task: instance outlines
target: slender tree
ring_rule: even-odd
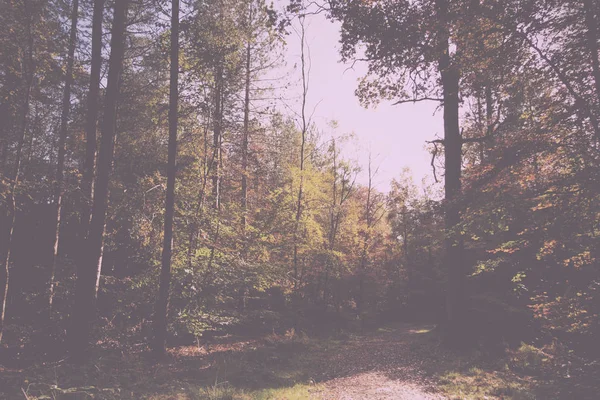
[[[301,135],[299,167],[300,178],[296,202],[295,223],[293,233],[293,265],[294,287],[297,289],[299,283],[298,258],[298,239],[301,217],[302,219],[302,207],[304,191],[304,179],[305,161],[306,139],[309,125],[306,113],[306,105],[308,93],[308,86],[309,82],[307,61],[305,55],[306,40],[305,35],[305,14],[299,15],[301,55],[300,58],[301,66],[302,86],[300,118],[301,116],[301,124],[300,131]]]
[[[82,202],[81,219],[80,239],[83,240],[87,237],[90,219],[93,191],[93,186],[97,141],[97,125],[99,106],[99,100],[100,78],[102,63],[102,41],[103,29],[102,25],[104,10],[104,0],[94,0],[92,21],[91,60],[90,80],[87,98],[87,105],[85,125],[86,141],[86,149],[82,172],[81,189]]]
[[[70,110],[71,94],[71,86],[73,82],[73,68],[77,34],[77,28],[79,9],[79,0],[73,0],[67,60],[65,82],[63,92],[61,115],[59,133],[57,166],[54,193],[55,210],[54,221],[55,228],[54,233],[52,265],[49,286],[49,313],[51,314],[53,305],[55,276],[57,266],[60,235],[62,203],[63,199],[64,183],[64,169],[65,163],[66,143],[68,131],[68,122]]]
[[[165,209],[164,236],[163,240],[162,263],[160,278],[159,296],[157,301],[155,313],[155,341],[153,350],[157,356],[161,357],[165,355],[170,283],[171,279],[171,264],[173,241],[173,225],[175,202],[175,189],[178,121],[178,85],[179,63],[179,0],[172,0],[170,65],[169,124],[168,158],[167,177],[167,185]]]
[[[17,134],[17,145],[14,165],[12,173],[9,177],[10,182],[7,202],[8,208],[8,213],[7,242],[5,246],[4,254],[1,259],[0,272],[0,342],[2,340],[9,286],[9,270],[11,258],[11,248],[13,244],[15,221],[17,209],[16,202],[16,190],[18,186],[21,169],[23,148],[25,137],[30,106],[30,100],[35,71],[34,51],[33,18],[33,11],[29,0],[23,0],[23,13],[25,21],[25,56],[21,63],[24,88],[23,100],[20,109],[20,116]]]
[[[73,356],[78,359],[84,357],[84,351],[89,342],[90,332],[90,325],[96,313],[96,302],[102,263],[105,224],[108,205],[109,183],[113,160],[116,129],[117,106],[119,97],[119,89],[122,70],[125,44],[125,35],[128,0],[115,1],[113,23],[111,37],[111,47],[104,112],[102,124],[102,133],[98,157],[97,174],[94,189],[94,198],[89,233],[85,244],[87,253],[86,262],[79,265],[76,292],[76,302],[74,307],[71,343]]]
[[[248,32],[248,38],[246,39],[245,64],[245,77],[244,100],[244,112],[243,129],[242,146],[241,150],[242,154],[242,167],[241,190],[241,206],[242,212],[241,223],[242,233],[245,234],[247,221],[247,209],[248,191],[247,187],[248,169],[248,156],[250,113],[250,96],[251,74],[251,59],[252,43],[251,32]],[[248,21],[252,21],[252,4],[250,1],[248,8]]]

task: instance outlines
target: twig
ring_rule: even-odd
[[[444,142],[441,140],[435,140],[430,142],[434,145],[434,150],[432,154],[431,165],[433,172],[434,179],[436,183],[439,183],[436,172],[435,160],[437,156],[438,152],[438,149],[437,144],[441,142],[442,143]]]

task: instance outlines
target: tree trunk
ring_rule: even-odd
[[[600,107],[600,66],[598,57],[599,55],[597,39],[597,16],[595,10],[597,9],[596,0],[583,0],[585,15],[585,21],[587,29],[587,45],[591,61],[592,71],[598,104]]]
[[[364,290],[364,283],[368,261],[370,237],[373,223],[373,183],[372,183],[374,175],[372,171],[372,166],[371,153],[369,153],[368,168],[368,177],[367,196],[365,210],[366,230],[363,239],[363,245],[359,268],[359,289],[357,305],[358,314],[361,321],[361,329],[364,323],[363,317],[365,301]]]
[[[102,135],[98,157],[97,174],[94,190],[94,200],[88,236],[85,243],[86,257],[85,262],[79,265],[76,289],[76,300],[73,312],[73,323],[71,341],[73,358],[81,359],[89,342],[90,326],[96,314],[96,302],[102,262],[103,246],[103,239],[108,205],[109,181],[113,160],[116,126],[117,106],[119,94],[120,78],[123,64],[125,31],[128,0],[115,1],[111,41],[111,50],[108,73],[104,115],[102,125]]]
[[[481,144],[483,151],[483,156],[480,162],[483,162],[485,157],[487,156],[486,151],[486,147],[490,149],[493,145],[494,139],[492,136],[494,131],[494,123],[493,118],[494,108],[492,92],[491,83],[487,82],[485,89],[486,117],[486,131],[485,133],[486,139],[481,142]]]
[[[175,199],[176,162],[177,148],[178,110],[179,31],[179,0],[172,0],[170,71],[169,122],[167,185],[164,230],[164,238],[162,256],[162,262],[160,278],[159,295],[155,312],[155,341],[153,350],[156,356],[164,357],[166,349],[167,322],[171,273],[171,264],[173,240],[173,226]]]
[[[70,109],[71,87],[73,80],[73,68],[76,43],[79,6],[79,0],[74,0],[72,7],[71,24],[68,48],[67,64],[65,82],[63,93],[62,106],[58,147],[58,155],[54,197],[55,205],[54,223],[55,227],[53,249],[53,255],[49,286],[49,314],[51,316],[54,296],[54,283],[57,264],[60,235],[61,216],[64,180],[64,170],[68,122]]]
[[[195,211],[194,219],[190,225],[188,244],[189,243],[187,258],[188,256],[188,266],[191,270],[193,266],[193,258],[195,250],[196,240],[198,236],[200,223],[199,219],[203,213],[206,194],[206,188],[212,165],[208,161],[208,132],[210,128],[210,120],[211,116],[209,112],[205,126],[203,136],[203,155],[202,168],[203,172],[202,177],[202,182],[199,190],[198,199],[198,204]]]
[[[446,337],[449,344],[455,345],[460,343],[464,333],[465,298],[464,289],[465,271],[463,263],[463,241],[457,229],[461,219],[460,214],[460,207],[458,200],[461,190],[462,141],[459,124],[459,85],[460,75],[456,66],[452,62],[450,52],[450,41],[447,27],[441,35],[439,68],[443,87],[445,166],[445,259],[447,273],[447,293],[446,310],[447,326]],[[448,21],[448,6],[446,0],[437,0],[440,21]]]
[[[221,163],[221,152],[222,130],[222,117],[223,77],[223,69],[221,65],[219,65],[216,70],[215,95],[215,112],[213,138],[213,155],[212,166],[213,170],[212,181],[212,191],[215,210],[220,209],[220,195],[221,173],[220,169]]]
[[[304,183],[304,167],[305,153],[306,137],[308,126],[306,115],[306,105],[308,89],[308,80],[306,74],[305,45],[305,32],[304,17],[300,17],[301,35],[301,63],[302,85],[303,92],[302,93],[301,120],[302,118],[301,137],[300,160],[300,179],[297,200],[295,221],[293,237],[294,248],[293,251],[293,263],[294,285],[294,289],[298,288],[298,281],[299,277],[298,270],[298,233],[302,212],[302,206]]]
[[[224,82],[222,61],[220,61],[216,70],[215,111],[213,139],[213,159],[211,163],[214,169],[212,177],[212,185],[213,205],[215,212],[216,219],[213,231],[213,242],[210,248],[210,253],[207,265],[207,276],[211,275],[212,266],[215,254],[215,248],[219,239],[220,227],[221,191],[222,148],[222,133],[223,111],[224,96],[223,91]]]
[[[7,199],[8,211],[7,242],[4,254],[1,259],[0,272],[0,342],[2,341],[3,331],[6,312],[6,308],[9,286],[9,269],[16,213],[16,203],[15,192],[18,185],[21,166],[22,156],[30,104],[30,98],[33,81],[35,67],[33,57],[33,39],[31,13],[28,0],[24,0],[26,23],[25,27],[27,34],[27,49],[25,59],[23,63],[23,73],[25,80],[25,90],[24,97],[21,109],[21,115],[17,139],[17,144],[16,155],[12,174],[9,178],[11,182]]]
[[[97,141],[96,137],[97,127],[100,77],[102,62],[102,27],[104,7],[104,0],[94,0],[93,16],[92,23],[92,38],[90,82],[87,98],[87,109],[85,126],[86,138],[86,152],[83,166],[81,186],[82,207],[81,216],[80,238],[82,241],[87,238],[90,220],[93,191],[93,184]]]
[[[250,104],[251,58],[251,45],[250,40],[248,40],[246,50],[246,65],[245,88],[244,113],[244,121],[242,145],[242,166],[241,195],[241,201],[242,215],[241,222],[242,234],[245,235],[247,219],[247,185],[248,163],[249,128]]]

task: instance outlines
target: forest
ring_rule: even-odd
[[[0,399],[355,399],[597,399],[600,394],[600,0],[290,0],[0,0]],[[399,109],[429,102],[443,119],[440,135],[430,141],[423,136],[423,151],[431,164],[431,179],[419,180],[409,167],[393,172],[395,179],[380,185],[377,154],[369,154],[366,164],[352,156],[356,136],[316,117],[311,76],[319,61],[310,51],[311,20],[322,17],[339,30],[336,58],[347,66],[364,65],[366,73],[355,85],[355,101],[368,108],[390,103]],[[408,135],[421,135],[418,129],[393,138],[399,148]],[[298,57],[286,67],[290,46]]]

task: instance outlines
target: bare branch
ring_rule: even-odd
[[[441,102],[444,100],[440,98],[423,97],[421,98],[416,98],[405,100],[399,100],[393,103],[392,104],[392,105],[396,105],[408,103],[414,103],[426,101],[432,101]]]
[[[444,140],[435,140],[430,142],[428,142],[433,144],[434,146],[434,150],[432,154],[431,165],[435,182],[439,184],[439,181],[437,177],[435,162],[438,153],[438,149],[437,144],[441,142],[442,144]]]

